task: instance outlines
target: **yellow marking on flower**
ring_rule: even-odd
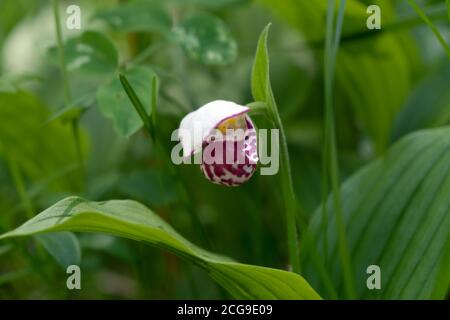
[[[227,130],[246,129],[245,115],[240,115],[235,117],[226,120],[220,123],[217,127],[218,131],[219,129],[223,134],[227,134]]]

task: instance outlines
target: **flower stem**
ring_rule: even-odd
[[[297,206],[292,177],[287,141],[283,125],[271,88],[267,88],[268,100],[267,102],[269,114],[280,133],[281,178],[282,180],[282,193],[285,206],[286,218],[286,224],[289,256],[293,272],[300,274],[301,269],[300,264],[298,240],[298,234],[296,217],[297,213]]]

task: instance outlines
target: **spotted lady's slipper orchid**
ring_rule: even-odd
[[[198,153],[202,152],[200,167],[207,179],[214,183],[229,186],[239,186],[250,179],[256,169],[258,160],[257,147],[257,136],[254,124],[248,115],[250,108],[228,101],[218,100],[209,103],[188,114],[182,119],[179,130],[179,136],[183,150],[183,157],[189,157]]]

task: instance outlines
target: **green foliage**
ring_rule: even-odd
[[[115,30],[121,32],[146,32],[150,31],[165,32],[169,32],[171,25],[171,20],[169,15],[163,7],[156,3],[140,1],[137,2],[133,2],[121,5],[111,9],[101,10],[95,15],[95,18],[105,21],[109,25]]]
[[[342,185],[343,206],[351,256],[352,256],[355,281],[357,288],[358,298],[371,299],[431,299],[436,283],[447,289],[450,282],[446,272],[437,280],[437,272],[441,268],[448,270],[448,261],[444,261],[444,254],[448,252],[450,237],[450,196],[450,127],[424,131],[409,135],[393,146],[386,155],[360,170]],[[343,296],[343,282],[342,271],[338,262],[336,239],[336,230],[333,209],[328,209],[329,226],[327,230],[329,254],[322,253],[324,234],[321,229],[322,217],[319,209],[315,214],[303,242],[302,253],[305,276],[323,295],[327,296],[323,279],[319,279],[316,270],[325,267],[339,295]],[[382,278],[381,290],[368,290],[366,286],[366,268],[370,265],[379,265],[382,271]],[[445,288],[437,298],[444,298]],[[321,260],[318,256],[326,257]]]
[[[446,41],[432,21],[431,21],[420,7],[414,0],[408,0],[409,3],[421,18],[428,26],[432,31],[441,44],[447,55],[450,59],[450,48]]]
[[[59,233],[46,234],[42,234],[35,237],[38,241],[55,259],[61,267],[65,270],[68,266],[73,265],[79,265],[81,261],[81,251],[79,243],[77,237],[73,233],[67,232],[57,232]]]
[[[286,228],[288,240],[289,253],[293,271],[299,273],[300,267],[298,256],[299,252],[298,249],[297,228],[296,224],[297,208],[296,200],[294,191],[288,150],[286,136],[284,132],[283,124],[280,117],[271,86],[269,68],[269,60],[267,44],[267,40],[270,23],[263,30],[259,38],[254,61],[252,71],[251,87],[254,100],[265,103],[270,119],[280,133],[280,137],[281,177],[282,192],[285,211]]]
[[[219,19],[213,16],[204,14],[193,16],[185,20],[172,31],[172,38],[183,47],[186,54],[192,59],[207,65],[226,65],[235,61],[237,57],[237,44],[226,25]]]
[[[412,93],[406,104],[402,110],[398,115],[395,122],[392,138],[396,140],[406,134],[422,128],[426,128],[439,126],[447,124],[450,120],[450,92],[448,89],[448,79],[450,79],[450,62],[447,60],[437,65],[432,73],[424,79]]]
[[[67,41],[64,48],[65,56],[65,60],[68,71],[74,71],[78,70],[91,75],[94,74],[108,74],[115,71],[118,65],[118,54],[112,42],[103,34],[95,31],[86,31],[78,37],[72,38]],[[57,62],[58,56],[57,47],[51,47],[48,52],[49,56],[53,61]]]
[[[181,236],[171,227],[146,207],[136,202],[128,200],[115,200],[104,202],[92,202],[76,197],[69,197],[57,203],[13,231],[0,236],[0,239],[58,231],[80,231],[103,232],[140,241],[145,241],[161,248],[169,250],[204,269],[215,280],[231,293],[235,298],[246,299],[321,299],[302,277],[285,271],[237,263],[227,258],[210,253],[192,244]]]
[[[442,299],[448,296],[450,273],[449,201],[450,197],[450,128],[449,98],[449,63],[442,46],[448,31],[448,1],[336,0],[182,0],[78,1],[81,11],[81,30],[66,29],[66,4],[59,1],[1,0],[0,5],[0,234],[12,230],[22,221],[29,221],[8,236],[33,235],[23,240],[0,240],[0,299],[222,299],[237,298],[298,299],[325,298],[397,299]],[[216,98],[250,106],[249,114],[258,129],[280,128],[280,172],[275,176],[254,175],[248,183],[236,189],[209,184],[196,165],[174,166],[171,162],[172,134],[185,114]],[[67,278],[64,268],[70,263],[81,266],[83,290],[61,291]],[[381,290],[368,290],[366,268],[373,263],[381,266]],[[380,5],[382,30],[367,30],[368,5]],[[209,252],[221,252],[241,263]],[[340,2],[342,11],[331,14]],[[348,259],[341,253],[348,246]],[[339,21],[333,30],[333,17]],[[147,131],[134,134],[144,126]],[[356,294],[350,291],[354,281]]]
[[[373,141],[378,152],[384,150],[388,144],[394,119],[404,102],[407,94],[411,87],[411,77],[416,63],[415,59],[414,48],[408,37],[400,33],[396,34],[386,33],[386,34],[343,44],[340,48],[336,66],[336,81],[338,100],[344,99],[353,109],[356,116],[361,122],[365,131]],[[307,38],[310,44],[322,43],[325,32],[326,0],[311,1],[307,0],[291,0],[281,1],[261,0],[269,7],[276,11],[284,20],[292,25]],[[343,37],[365,30],[367,17],[366,10],[367,6],[362,1],[350,0],[347,4],[344,20]],[[378,1],[383,8],[383,25],[394,19],[391,1]],[[318,57],[322,58],[322,51],[317,51]],[[344,110],[342,106],[338,110]]]
[[[114,77],[108,82],[99,87],[97,94],[97,101],[102,113],[113,121],[117,132],[125,136],[129,137],[143,126],[143,123],[123,89],[120,81],[118,77]],[[143,104],[148,114],[150,114],[152,108],[151,85],[151,79],[157,75],[149,68],[145,67],[137,67],[124,72],[135,90],[140,100]]]

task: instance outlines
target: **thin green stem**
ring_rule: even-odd
[[[246,106],[250,108],[250,109],[249,113],[252,115],[266,115],[267,113],[267,105],[263,102],[252,102],[246,105]]]
[[[440,33],[436,27],[420,7],[414,0],[408,0],[408,1],[411,6],[417,13],[420,17],[429,27],[435,35],[441,44],[445,51],[449,58],[450,56],[450,48],[444,38]]]
[[[297,206],[292,177],[287,141],[284,129],[272,91],[268,82],[267,94],[268,92],[268,112],[280,134],[280,145],[281,167],[282,193],[285,206],[287,235],[288,241],[288,248],[291,266],[293,272],[300,274],[301,270],[300,260],[299,256],[298,235],[296,216],[297,214]]]
[[[328,0],[328,7],[326,32],[324,69],[325,85],[325,147],[327,152],[323,155],[327,157],[328,170],[324,173],[331,180],[333,206],[336,222],[338,238],[338,248],[342,269],[347,297],[351,299],[356,298],[353,276],[351,259],[348,248],[346,229],[340,191],[339,171],[336,142],[334,118],[333,93],[333,89],[335,69],[337,54],[339,46],[345,8],[346,0],[341,0],[340,3],[336,26],[333,33],[334,15],[335,11],[334,0]]]

